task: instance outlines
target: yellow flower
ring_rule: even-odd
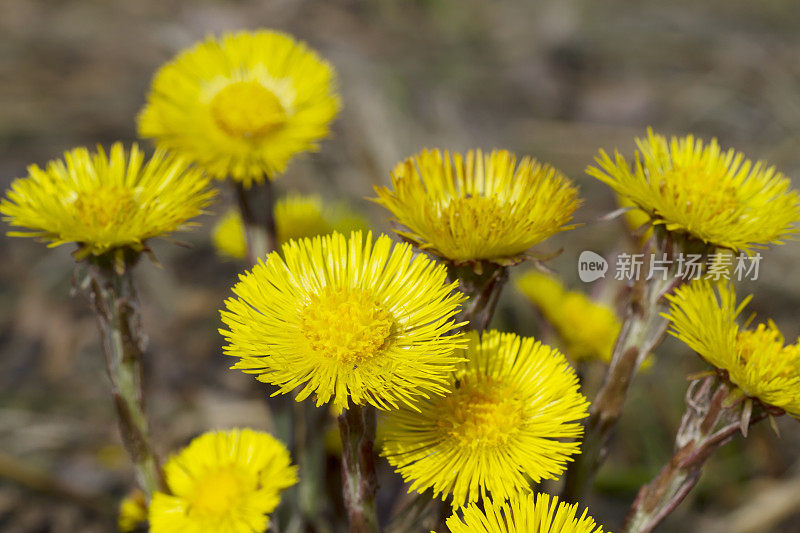
[[[800,344],[784,345],[784,338],[773,323],[760,324],[754,329],[741,329],[735,320],[749,301],[749,296],[737,305],[734,289],[730,284],[715,283],[705,280],[698,280],[677,289],[674,294],[668,297],[671,303],[669,314],[672,334],[684,342],[710,364],[726,373],[728,380],[748,397],[783,410],[796,418],[800,418]]]
[[[496,500],[485,502],[483,511],[476,505],[470,505],[463,510],[463,519],[455,513],[447,519],[446,524],[451,533],[603,533],[603,526],[598,526],[593,518],[587,515],[588,509],[578,516],[577,511],[578,505],[559,502],[558,498],[544,493],[523,495],[518,499],[500,503]]]
[[[554,479],[562,473],[570,456],[579,452],[579,444],[573,440],[583,435],[583,427],[578,421],[587,416],[588,403],[579,390],[578,378],[561,353],[530,338],[521,338],[514,334],[488,331],[481,338],[474,331],[469,334],[468,360],[451,376],[447,396],[420,401],[416,406],[386,413],[383,454],[410,485],[409,491],[431,489],[444,500],[452,493],[454,506],[476,501],[490,493],[494,499],[502,500],[530,490],[530,480]]]
[[[90,254],[100,255],[115,248],[126,247],[141,251],[146,239],[160,236],[191,225],[186,221],[202,213],[215,193],[207,188],[208,180],[197,170],[188,168],[183,161],[158,151],[145,163],[143,154],[135,143],[127,153],[121,143],[115,143],[108,154],[100,147],[97,153],[91,153],[84,147],[65,152],[63,160],[51,161],[44,170],[34,164],[28,168],[28,177],[15,180],[0,206],[0,212],[12,226],[23,227],[28,231],[8,232],[12,236],[40,237],[54,246],[74,242],[80,245],[79,259]]]
[[[518,279],[517,287],[540,311],[544,317],[552,326],[564,344],[566,354],[574,360],[598,359],[607,363],[611,360],[613,348],[622,325],[611,307],[590,299],[582,291],[568,291],[557,278],[537,271],[530,271]]]
[[[463,154],[425,150],[397,165],[392,174],[393,191],[383,187],[375,187],[378,197],[375,201],[387,208],[406,229],[397,232],[422,249],[457,263],[486,260],[498,263],[514,263],[531,247],[558,232],[575,227],[566,225],[579,205],[577,191],[563,174],[550,166],[526,157],[517,163],[516,155],[500,149],[485,154],[479,150]]]
[[[685,235],[714,246],[749,252],[754,248],[764,248],[767,243],[779,243],[797,232],[795,225],[800,218],[800,196],[792,190],[790,180],[762,162],[752,163],[733,149],[723,152],[715,139],[706,144],[692,135],[668,140],[649,129],[647,138],[637,139],[638,151],[632,168],[622,155],[616,152],[614,159],[601,150],[597,159],[598,167],[588,167],[587,172],[608,185],[647,214],[655,226],[662,225],[668,231]]]
[[[228,342],[224,352],[241,359],[234,367],[258,375],[259,380],[280,387],[274,394],[287,393],[302,385],[297,401],[315,393],[317,406],[332,401],[337,412],[351,403],[359,405],[370,404],[384,410],[413,402],[417,397],[444,392],[448,376],[459,360],[455,352],[463,343],[460,335],[448,335],[456,326],[453,319],[464,297],[455,291],[456,283],[447,284],[445,267],[422,256],[414,257],[413,249],[408,244],[394,245],[388,236],[382,235],[374,242],[371,233],[353,232],[349,239],[336,232],[329,235],[289,242],[283,246],[282,254],[274,252],[243,276],[233,290],[236,297],[227,299],[221,318],[229,329],[220,331]]]
[[[150,532],[155,533],[204,533],[209,532],[260,533],[266,530],[269,522],[268,516],[280,503],[280,493],[297,482],[296,467],[291,465],[289,453],[285,446],[268,434],[246,429],[236,429],[231,431],[209,432],[195,439],[183,450],[168,461],[163,470],[170,493],[155,492],[149,510]]]
[[[117,523],[119,531],[126,533],[133,531],[138,527],[147,521],[147,506],[144,494],[137,490],[124,498],[120,504]]]
[[[158,146],[172,150],[199,164],[211,175],[220,179],[230,177],[248,187],[253,183],[275,178],[277,174],[284,171],[290,159],[300,152],[316,150],[319,141],[328,134],[329,126],[339,109],[339,99],[335,91],[335,73],[330,65],[304,44],[283,33],[263,30],[228,34],[219,38],[211,37],[180,54],[160,69],[153,81],[147,104],[139,115],[139,132],[142,137],[155,139]]]
[[[308,238],[329,233],[335,230],[348,235],[351,231],[368,229],[368,224],[364,218],[342,206],[330,207],[323,205],[322,199],[318,196],[289,195],[276,201],[274,212],[278,244],[282,245],[292,239]],[[245,230],[239,211],[233,208],[219,220],[212,231],[212,238],[215,246],[224,255],[236,258],[245,258],[247,250]]]

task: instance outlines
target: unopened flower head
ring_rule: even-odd
[[[163,469],[169,493],[156,492],[149,507],[149,520],[151,533],[203,533],[212,531],[236,533],[259,533],[265,531],[269,523],[269,514],[279,505],[281,492],[297,482],[297,468],[291,465],[289,453],[284,445],[268,434],[247,429],[207,433],[195,439],[183,450],[168,461]]]
[[[208,188],[208,180],[199,170],[191,168],[182,160],[158,150],[148,161],[135,143],[127,152],[120,143],[115,143],[107,154],[101,147],[94,154],[84,147],[65,152],[63,160],[52,161],[43,169],[35,165],[29,166],[27,178],[16,179],[0,205],[0,212],[11,225],[26,229],[8,233],[13,236],[39,237],[53,246],[76,242],[79,246],[78,258],[103,254],[111,250],[128,247],[141,252],[147,240],[193,225],[187,221],[202,213],[215,193]]]
[[[672,334],[684,342],[710,364],[725,373],[728,380],[748,397],[785,411],[796,418],[800,418],[800,344],[787,345],[774,323],[760,324],[755,329],[742,329],[735,320],[750,299],[746,298],[738,304],[733,287],[729,284],[699,280],[679,288],[669,298],[671,305],[669,316]]]
[[[451,377],[447,395],[421,401],[412,409],[406,408],[386,413],[384,439],[382,453],[410,485],[410,490],[422,492],[428,489],[444,500],[451,494],[454,507],[490,495],[499,501],[529,491],[531,482],[555,478],[562,473],[571,456],[579,452],[579,443],[574,440],[582,435],[583,429],[579,421],[587,415],[588,401],[579,391],[578,378],[561,353],[530,338],[521,338],[514,334],[489,331],[480,336],[474,332],[469,333],[468,358]]]
[[[449,333],[457,326],[453,319],[464,297],[455,290],[457,283],[447,283],[445,267],[423,256],[415,256],[409,244],[395,245],[385,234],[373,240],[371,233],[353,232],[349,238],[336,232],[315,239],[293,240],[283,246],[282,254],[274,252],[248,272],[233,289],[235,296],[227,300],[221,317],[228,329],[220,331],[226,339],[225,353],[241,359],[234,367],[257,375],[259,380],[278,386],[277,393],[288,393],[299,387],[298,401],[315,394],[317,406],[331,401],[336,412],[352,404],[370,404],[383,410],[413,403],[418,397],[445,393],[448,377],[460,359],[455,350],[463,345],[462,335]]]
[[[117,525],[120,532],[127,533],[134,531],[147,522],[147,503],[143,492],[138,490],[126,496],[121,502],[118,511]]]
[[[567,355],[574,360],[586,360],[593,359],[610,362],[613,348],[621,327],[621,322],[612,308],[602,303],[594,301],[581,291],[570,291],[555,277],[540,272],[530,271],[518,279],[517,287],[539,310],[546,320],[551,324],[562,341]]]
[[[753,163],[742,154],[731,149],[723,151],[715,140],[705,143],[691,135],[667,139],[648,130],[648,136],[637,140],[638,149],[632,166],[618,151],[613,158],[601,150],[596,160],[598,167],[588,167],[587,172],[610,186],[622,197],[646,213],[654,227],[663,226],[666,230],[713,246],[748,252],[755,248],[762,248],[771,243],[779,244],[797,232],[796,224],[800,218],[800,195],[792,189],[790,180],[763,162]]]
[[[274,210],[276,233],[278,244],[281,245],[293,239],[308,238],[329,233],[335,230],[348,235],[351,231],[368,229],[368,222],[358,214],[342,206],[325,206],[320,196],[306,196],[293,194],[282,198],[276,202]],[[223,255],[235,258],[245,258],[247,250],[245,230],[240,213],[234,209],[225,214],[213,228],[213,243]]]
[[[484,510],[474,504],[466,507],[460,513],[456,512],[445,521],[450,533],[603,533],[603,527],[597,525],[594,519],[588,515],[588,509],[584,509],[582,514],[578,516],[578,504],[561,503],[558,498],[544,493],[522,495],[507,502],[496,498],[484,501]]]
[[[170,149],[196,162],[214,177],[221,179],[229,177],[249,187],[252,183],[274,178],[285,169],[290,159],[298,153],[317,149],[319,141],[328,134],[329,126],[339,109],[339,98],[335,91],[335,74],[332,67],[304,44],[283,33],[263,30],[228,34],[219,38],[211,37],[181,53],[156,74],[146,106],[139,115],[139,132],[142,137],[155,139],[158,146]]]
[[[484,154],[481,150],[470,151],[465,154],[426,150],[397,165],[392,173],[392,189],[376,186],[377,202],[387,208],[404,228],[397,233],[422,249],[457,263],[463,263],[483,260],[502,264],[518,262],[527,250],[556,233],[574,227],[568,224],[580,203],[575,189],[568,178],[552,167],[527,157],[519,161],[514,154],[504,150],[497,150]]]

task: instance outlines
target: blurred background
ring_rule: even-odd
[[[75,0],[1,0],[0,5],[0,183],[3,189],[31,163],[43,164],[73,146],[136,140],[135,119],[154,71],[176,52],[210,33],[264,27],[289,31],[318,49],[337,69],[345,106],[321,152],[295,161],[277,187],[346,202],[366,215],[377,230],[388,230],[386,213],[366,200],[396,162],[424,147],[460,149],[504,147],[550,162],[576,180],[586,201],[576,217],[584,226],[550,240],[542,252],[565,251],[548,264],[574,288],[582,288],[575,267],[580,250],[591,249],[607,255],[624,244],[620,221],[599,222],[597,218],[616,208],[611,191],[582,172],[600,147],[628,152],[648,125],[665,134],[695,133],[774,164],[788,176],[800,175],[800,4],[797,0],[603,0],[490,1],[468,0]],[[68,246],[50,250],[35,241],[0,236],[0,532],[113,532],[115,506],[133,480],[118,437],[93,316],[83,296],[71,297],[73,263]],[[176,235],[193,246],[186,250],[163,240],[152,244],[164,268],[143,262],[137,270],[145,329],[150,338],[146,356],[149,408],[158,447],[164,455],[206,429],[243,425],[270,430],[265,390],[249,376],[227,369],[231,362],[221,355],[218,310],[244,264],[217,258],[208,234],[217,215],[208,215],[198,231]],[[800,424],[783,417],[778,439],[765,423],[722,449],[710,462],[698,488],[665,524],[662,531],[800,532]],[[617,434],[612,458],[600,473],[594,494],[587,500],[591,514],[612,531],[618,529],[639,485],[652,477],[668,457],[683,407],[686,373],[704,368],[684,346],[670,338],[659,348],[654,368],[638,377]],[[790,340],[800,334],[799,242],[764,251],[752,308],[762,320],[772,317]],[[535,334],[537,316],[509,284],[495,323],[500,328]],[[221,214],[231,202],[226,190],[212,210]],[[38,492],[8,479],[23,476]]]

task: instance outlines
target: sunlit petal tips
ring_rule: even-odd
[[[795,234],[800,216],[800,195],[791,188],[791,181],[775,169],[761,162],[753,163],[742,154],[731,149],[724,152],[715,140],[706,143],[692,136],[666,138],[649,130],[646,138],[637,139],[638,152],[631,164],[618,152],[612,158],[601,149],[596,166],[587,168],[588,173],[613,188],[625,202],[629,202],[645,212],[653,224],[711,245],[748,252],[754,248],[762,248],[771,243],[778,244]]]
[[[298,401],[315,394],[317,405],[332,402],[336,411],[353,404],[369,404],[384,409],[413,404],[419,397],[445,393],[449,375],[460,360],[457,349],[463,346],[462,335],[454,333],[454,316],[464,298],[446,278],[446,268],[423,256],[415,256],[409,244],[393,244],[388,236],[383,235],[374,240],[370,233],[355,232],[348,238],[339,233],[286,243],[281,254],[274,252],[248,272],[233,289],[235,296],[226,301],[222,319],[228,329],[220,331],[227,341],[224,352],[241,360],[233,367],[257,375],[259,380],[279,387],[278,393],[287,393],[299,387]]]
[[[156,74],[147,103],[139,117],[139,132],[142,137],[155,139],[157,145],[171,150],[195,162],[217,179],[230,177],[248,187],[253,183],[275,178],[296,154],[317,149],[319,141],[328,134],[330,123],[338,112],[340,102],[335,90],[335,73],[332,67],[304,44],[281,32],[263,30],[228,34],[218,38],[212,37],[179,54]]]
[[[750,297],[738,303],[732,285],[699,280],[677,289],[674,295],[668,297],[671,303],[669,314],[672,334],[683,341],[711,365],[724,372],[728,380],[748,397],[785,411],[796,418],[800,418],[800,344],[784,345],[784,338],[773,323],[760,324],[754,329],[742,329],[736,322],[736,318],[743,310]]]
[[[446,395],[418,402],[417,410],[406,408],[386,413],[382,453],[410,485],[410,490],[422,492],[428,489],[444,500],[452,494],[454,507],[489,495],[500,500],[530,491],[530,480],[554,479],[562,473],[570,456],[579,452],[579,443],[574,440],[584,433],[579,421],[587,416],[588,403],[579,390],[578,378],[561,353],[530,338],[522,338],[514,334],[489,331],[480,336],[473,332],[469,334],[468,358],[451,377]]]
[[[483,510],[476,505],[471,505],[449,517],[445,523],[451,533],[603,533],[603,527],[597,525],[594,519],[587,515],[588,510],[584,509],[582,514],[578,516],[578,504],[560,503],[558,498],[543,493],[535,494],[527,494],[507,502],[500,500],[485,501]]]
[[[169,493],[156,492],[149,507],[150,532],[155,533],[205,533],[209,532],[244,533],[260,533],[266,530],[269,523],[268,515],[277,507],[282,491],[297,482],[297,468],[291,465],[289,453],[284,445],[266,433],[245,429],[207,433],[195,439],[182,451],[170,459],[163,469]]]
[[[9,235],[39,237],[54,246],[69,243],[77,243],[83,256],[91,254],[99,255],[115,248],[128,247],[141,251],[145,240],[164,235],[192,224],[187,222],[201,213],[214,195],[201,171],[188,167],[185,161],[158,151],[148,160],[135,143],[127,152],[121,143],[115,143],[107,154],[101,147],[94,154],[84,147],[65,152],[63,160],[52,161],[43,169],[35,165],[30,166],[28,177],[15,180],[0,206],[0,212],[10,225],[26,229]]]
[[[481,150],[470,151],[465,154],[426,150],[397,165],[392,173],[392,189],[376,186],[377,202],[387,208],[404,228],[397,233],[429,252],[458,263],[484,260],[501,263],[517,261],[528,249],[556,233],[575,227],[568,224],[580,203],[576,190],[562,173],[550,166],[526,157],[519,161],[515,155],[505,150],[497,150],[484,154]]]

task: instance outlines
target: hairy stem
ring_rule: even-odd
[[[277,249],[277,238],[274,214],[274,191],[271,179],[266,179],[262,185],[254,185],[247,191],[240,181],[232,181],[234,188],[240,213],[244,227],[247,246],[248,262],[255,265],[259,257],[264,257],[270,252]],[[252,206],[257,203],[263,203],[262,209],[257,210]]]
[[[139,484],[149,499],[155,490],[163,490],[165,486],[159,462],[151,442],[143,392],[142,361],[143,343],[135,289],[130,269],[135,259],[128,259],[123,271],[101,258],[93,259],[89,273],[89,294],[96,316],[106,361],[106,365],[123,442],[135,465]]]
[[[377,479],[376,475],[374,446],[376,427],[376,413],[374,407],[353,405],[342,413],[338,418],[342,444],[342,483],[344,500],[348,515],[351,533],[370,533],[379,531],[376,507]]]
[[[579,501],[591,484],[595,474],[607,456],[607,446],[623,407],[633,377],[648,355],[658,346],[665,336],[668,320],[661,315],[668,309],[665,297],[681,282],[676,276],[673,260],[665,276],[654,276],[650,279],[639,279],[634,282],[630,292],[625,319],[613,350],[612,358],[601,387],[591,406],[580,454],[568,466],[562,499],[572,502]]]
[[[469,297],[458,319],[462,321],[468,322],[468,328],[481,332],[487,328],[494,314],[501,293],[508,279],[507,267],[496,265],[489,265],[476,272],[472,266],[460,267],[450,265],[449,272],[450,279],[459,281],[459,290]]]
[[[742,403],[725,408],[725,399],[731,394],[728,385],[719,381],[716,377],[707,377],[698,388],[695,381],[687,392],[687,408],[676,436],[674,455],[651,482],[641,488],[629,512],[624,531],[628,533],[646,533],[651,531],[679,505],[699,480],[704,463],[719,448],[729,441],[737,432],[744,431],[742,424],[744,411]],[[766,417],[767,413],[763,412],[747,419],[747,425],[751,425]]]

